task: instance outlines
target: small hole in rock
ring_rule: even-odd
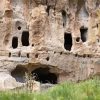
[[[34,45],[35,44],[32,44],[32,48]]]
[[[97,39],[98,44],[99,43],[99,39]]]
[[[86,55],[86,54],[84,54],[83,56],[85,59]]]
[[[21,30],[21,27],[19,25],[18,30]]]
[[[90,55],[87,55],[87,57],[90,57]]]
[[[79,55],[75,54],[75,58],[76,57]]]
[[[38,58],[38,54],[37,55],[36,53],[35,58]]]
[[[48,62],[50,58],[48,57],[46,59]]]
[[[80,37],[77,37],[76,40],[76,42],[80,42]]]
[[[60,52],[60,55],[62,55],[62,52]]]
[[[35,35],[39,33],[38,31],[35,31],[34,34]]]
[[[50,6],[47,6],[46,13],[47,11],[48,15],[49,17]]]
[[[9,54],[9,57],[11,57],[11,51]]]
[[[98,25],[97,23],[97,27],[98,29]]]
[[[20,51],[18,54],[18,57],[22,56],[21,55]]]
[[[29,58],[29,53],[27,53],[27,58]]]

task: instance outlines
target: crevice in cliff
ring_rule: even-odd
[[[12,45],[13,49],[17,48],[18,46],[18,37],[13,37],[12,40]]]
[[[65,49],[70,51],[72,46],[72,37],[71,33],[66,33],[65,31],[64,36],[64,45]]]
[[[32,75],[35,76],[35,80],[41,82],[42,83],[46,83],[57,84],[57,75],[53,73],[52,74],[49,70],[49,68],[40,68],[42,67],[38,68],[33,71],[32,70]]]
[[[21,42],[22,40],[22,45],[25,46],[29,46],[29,32],[27,31],[23,31],[22,33]]]
[[[87,34],[88,28],[81,27],[80,29],[81,35],[81,40],[84,42],[86,42],[87,38]]]

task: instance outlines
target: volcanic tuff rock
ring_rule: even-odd
[[[86,79],[92,75],[99,74],[100,72],[100,35],[100,0],[0,0],[0,84],[0,88],[3,84],[4,89],[8,89],[9,85],[12,85],[11,88],[14,87],[15,89],[17,82],[21,83],[25,83],[25,72],[35,74],[36,77],[35,80],[43,83],[47,83],[49,82],[53,84],[59,83],[67,80],[74,81],[78,81]],[[8,86],[4,84],[8,79],[9,81]]]

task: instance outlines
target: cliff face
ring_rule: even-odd
[[[52,83],[57,83],[68,80],[75,81],[83,80],[87,78],[92,75],[100,73],[99,61],[100,53],[100,0],[0,0],[0,64],[0,81],[1,89],[5,89],[16,87],[16,81],[23,83],[24,79],[25,72],[29,72],[37,74],[38,78],[36,78],[37,81],[41,81],[45,84],[48,80]],[[10,88],[9,84],[4,85],[4,83],[9,81],[11,86]],[[1,76],[5,76],[3,79]]]

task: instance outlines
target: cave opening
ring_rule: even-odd
[[[84,42],[88,41],[87,40],[87,34],[88,28],[81,27],[80,29],[81,35],[81,40]]]
[[[14,77],[15,78],[17,82],[25,83],[25,73],[29,72],[27,70],[27,69],[21,66],[17,66],[11,73],[12,77]]]
[[[42,67],[38,68],[33,71],[32,70],[32,75],[36,76],[35,77],[35,80],[45,84],[46,83],[57,84],[57,75],[53,73],[52,74],[49,70],[49,68],[40,68]]]
[[[64,47],[65,49],[70,51],[72,46],[72,37],[71,33],[65,33],[64,36]]]
[[[63,27],[67,26],[66,25],[66,11],[64,10],[62,10],[62,14],[63,22]]]
[[[29,32],[27,31],[23,31],[22,33],[21,42],[22,40],[22,45],[25,46],[29,46]]]
[[[17,48],[18,46],[18,37],[13,37],[12,40],[12,45],[13,49]]]

